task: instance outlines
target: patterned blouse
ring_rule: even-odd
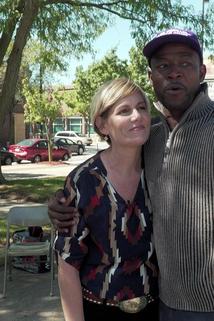
[[[97,154],[73,170],[68,176],[65,183],[64,192],[69,205],[77,207],[79,211],[80,215],[79,221],[72,229],[69,235],[58,234],[55,244],[56,249],[64,260],[79,270],[81,282],[84,287],[98,297],[120,301],[144,295],[149,293],[157,297],[157,267],[152,238],[152,219],[149,200],[144,185],[144,175],[142,170],[141,179],[134,199],[132,203],[125,201],[117,192],[108,180],[106,170],[100,158],[100,153]]]

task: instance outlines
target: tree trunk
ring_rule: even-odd
[[[45,125],[46,129],[46,138],[48,141],[48,156],[49,162],[52,162],[52,146],[53,148],[52,144],[53,146],[51,139],[51,124],[52,124],[49,118],[46,121]]]
[[[2,131],[6,113],[12,110],[13,106],[17,83],[22,56],[23,50],[25,46],[28,36],[34,20],[38,13],[39,5],[39,0],[25,0],[25,4],[23,14],[18,28],[16,34],[13,47],[8,60],[7,65],[4,81],[0,98],[0,137],[2,137]]]
[[[7,182],[3,175],[2,170],[1,161],[1,157],[0,160],[0,185],[3,184],[5,184]],[[1,154],[1,150],[0,152]]]
[[[1,163],[0,166],[0,185],[2,185],[6,183],[7,183],[7,182],[3,175],[1,167]]]
[[[19,14],[14,15],[14,8],[12,8],[11,13],[5,26],[0,39],[0,66],[1,66],[7,50],[13,35],[15,28],[20,16],[19,15]],[[24,0],[19,0],[18,4],[15,9],[15,10],[19,11],[20,15],[23,10]]]
[[[7,26],[5,26],[5,30],[2,33],[2,35],[0,41],[0,66],[2,65],[3,61],[4,58],[9,45],[15,29],[18,18],[17,19],[13,18],[12,17]]]
[[[39,7],[39,0],[24,0],[24,7],[23,14],[21,18],[19,26],[17,30],[12,50],[9,57],[3,85],[2,90],[0,97],[0,137],[2,137],[3,131],[3,126],[6,114],[6,113],[11,112],[13,108],[16,89],[21,62],[23,50],[24,48],[34,20],[38,13]],[[5,180],[3,176],[0,167],[0,184],[2,184]]]

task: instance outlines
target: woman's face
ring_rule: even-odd
[[[140,146],[144,144],[147,140],[149,136],[151,119],[148,107],[142,94],[138,90],[135,93],[120,100],[109,110],[107,118],[104,121],[102,129],[102,133],[109,136],[111,140],[111,146],[115,145],[132,146]]]

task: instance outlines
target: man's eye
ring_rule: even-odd
[[[190,63],[188,62],[182,62],[181,65],[182,67],[186,67],[190,66]]]
[[[161,70],[165,70],[164,69],[168,68],[168,64],[162,63],[164,64],[161,64],[157,67]]]

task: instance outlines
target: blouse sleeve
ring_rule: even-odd
[[[86,240],[89,233],[85,219],[83,215],[81,215],[81,211],[79,209],[79,218],[75,225],[71,229],[69,233],[64,234],[58,233],[55,242],[55,248],[64,261],[72,265],[79,270],[82,262],[84,258],[88,251],[88,248],[86,244]],[[80,193],[78,190],[75,179],[75,176],[71,173],[67,178],[65,182],[64,191],[65,196],[67,201],[66,200],[66,205],[78,208],[78,194]]]

